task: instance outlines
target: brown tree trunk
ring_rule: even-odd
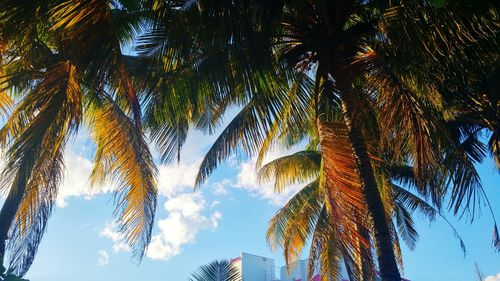
[[[345,73],[340,73],[336,72],[334,76],[342,102],[343,113],[343,117],[348,130],[348,137],[351,144],[357,167],[362,184],[363,191],[368,211],[373,223],[374,229],[374,239],[375,247],[377,251],[378,265],[382,281],[400,281],[401,279],[394,252],[393,243],[387,222],[383,203],[377,185],[374,173],[368,153],[366,143],[364,137],[357,121],[355,118],[352,82]]]

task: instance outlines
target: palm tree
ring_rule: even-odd
[[[9,193],[0,213],[0,256],[2,260],[8,248],[10,272],[23,276],[31,265],[47,225],[64,172],[64,148],[84,122],[89,128],[96,145],[95,166],[91,176],[92,184],[97,185],[106,181],[116,186],[116,210],[118,229],[132,248],[136,257],[141,258],[150,240],[156,205],[156,168],[143,133],[140,99],[135,90],[121,51],[122,43],[130,42],[134,33],[144,21],[144,13],[138,13],[140,1],[17,1],[7,0],[0,3],[0,35],[2,39],[1,84],[16,101],[13,110],[7,112],[7,122],[0,131],[0,139],[7,159],[2,172],[2,189]],[[0,104],[4,110],[9,101],[2,91]]]
[[[375,229],[375,240],[382,280],[400,280],[391,234],[374,170],[374,160],[370,157],[365,125],[358,116],[371,109],[379,121],[376,127],[382,145],[393,148],[391,155],[398,161],[406,160],[411,162],[422,193],[439,206],[446,190],[437,188],[435,182],[440,176],[436,174],[445,154],[440,148],[450,142],[447,132],[441,94],[435,82],[430,84],[415,69],[399,68],[393,61],[410,61],[415,57],[429,60],[429,46],[443,49],[449,41],[453,41],[457,50],[472,41],[495,36],[495,21],[485,20],[484,9],[461,11],[456,4],[439,10],[425,1],[411,1],[402,6],[400,2],[372,1],[199,1],[194,2],[175,2],[173,10],[165,3],[155,3],[155,28],[145,36],[142,50],[161,58],[178,71],[184,71],[186,67],[198,75],[208,77],[207,84],[196,85],[193,89],[207,99],[214,96],[226,106],[217,108],[222,110],[230,103],[243,104],[243,109],[219,138],[203,161],[197,183],[201,182],[240,145],[248,152],[255,152],[261,144],[266,145],[266,132],[274,129],[273,120],[278,118],[277,109],[283,103],[280,98],[271,99],[273,89],[281,92],[281,86],[300,85],[292,81],[298,77],[294,72],[315,76],[315,92],[324,91],[333,99],[341,103],[351,151],[356,160],[355,169],[359,175],[364,200]],[[454,200],[457,204],[468,201],[477,186],[477,181],[461,181],[454,176],[459,169],[465,170],[465,165],[448,170],[447,178],[456,183]],[[173,52],[171,47],[180,41],[190,42],[182,51]],[[170,121],[164,135],[173,136],[171,127],[176,124]],[[299,101],[291,107],[301,108],[303,101]],[[192,54],[183,60],[178,57],[184,53]],[[185,32],[167,32],[178,30],[180,25]],[[441,24],[433,24],[429,19],[438,20]],[[273,102],[267,106],[261,105],[263,101]],[[327,126],[319,134],[327,134]],[[209,90],[220,94],[207,94]],[[462,157],[468,152],[462,149]]]
[[[193,272],[189,280],[192,281],[236,281],[241,280],[240,271],[228,260],[215,260],[208,264],[200,266],[197,271]]]
[[[264,182],[270,180],[274,180],[275,189],[279,191],[284,189],[290,184],[304,184],[306,185],[282,207],[270,221],[267,235],[268,243],[274,251],[278,246],[282,248],[288,268],[292,267],[300,256],[307,242],[311,238],[311,247],[309,257],[309,273],[320,272],[324,281],[332,277],[340,278],[340,265],[343,261],[351,280],[369,280],[373,279],[375,269],[372,258],[373,248],[369,238],[365,241],[360,241],[359,237],[371,236],[371,227],[367,221],[357,220],[357,229],[361,232],[357,238],[345,239],[341,234],[346,228],[346,220],[335,217],[331,217],[330,213],[337,213],[326,210],[333,208],[338,208],[339,203],[329,204],[327,190],[332,188],[326,187],[327,183],[321,180],[324,167],[321,163],[321,154],[314,150],[306,150],[275,159],[263,166],[259,171],[259,181]],[[444,218],[440,212],[422,199],[393,182],[396,178],[406,177],[406,175],[399,173],[399,169],[387,167],[387,173],[377,172],[379,180],[383,179],[386,183],[381,186],[381,193],[389,195],[384,197],[384,204],[389,213],[387,215],[389,224],[395,240],[394,247],[398,257],[398,263],[403,266],[399,240],[402,239],[410,249],[414,249],[418,236],[411,215],[414,211],[419,211],[429,219],[433,220],[438,216],[442,217],[450,226],[460,242],[461,247],[465,251],[464,244],[454,227]],[[342,202],[343,198],[338,195],[334,200]],[[405,181],[412,182],[410,177]],[[363,245],[368,249],[362,250]]]

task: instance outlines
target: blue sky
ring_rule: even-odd
[[[92,165],[90,158],[90,146],[83,133],[67,150],[66,157],[67,174],[54,213],[34,264],[26,277],[34,281],[132,280],[165,281],[187,280],[189,274],[199,266],[214,259],[236,257],[243,251],[275,258],[276,265],[281,266],[284,262],[279,251],[272,252],[267,245],[265,238],[267,223],[280,206],[299,187],[295,186],[284,194],[274,194],[271,184],[256,185],[252,159],[233,157],[227,164],[218,169],[200,191],[193,192],[192,187],[198,164],[215,136],[204,136],[199,133],[189,134],[180,163],[167,166],[160,166],[159,190],[160,195],[152,243],[142,263],[138,264],[131,256],[126,245],[121,243],[112,223],[113,201],[111,187],[102,187],[89,192],[87,179]],[[416,214],[417,229],[422,237],[412,253],[404,246],[405,276],[414,281],[450,280],[463,281],[474,280],[474,262],[478,263],[488,281],[500,281],[500,263],[500,253],[495,253],[491,245],[493,221],[484,207],[483,215],[471,225],[450,216],[450,221],[455,225],[466,244],[468,252],[465,258],[450,228],[441,220],[431,223]],[[479,166],[484,186],[493,206],[496,216],[500,218],[500,201],[499,190],[500,178],[490,161]],[[278,156],[284,152],[277,152],[269,157]]]

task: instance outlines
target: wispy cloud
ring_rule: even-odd
[[[130,252],[131,250],[130,246],[127,244],[122,241],[124,241],[123,236],[120,232],[116,231],[116,225],[113,223],[109,223],[100,231],[99,235],[102,237],[105,237],[109,239],[113,242],[112,249],[113,247],[113,252],[117,253],[120,252]]]
[[[236,171],[236,175],[231,178],[227,178],[215,185],[216,188],[231,186],[231,187],[244,190],[248,192],[252,195],[267,201],[271,204],[278,206],[282,205],[292,197],[297,192],[302,188],[303,184],[297,184],[288,186],[283,190],[279,192],[274,190],[274,185],[272,181],[263,183],[259,183],[257,179],[256,162],[256,158],[252,157],[240,163],[233,162],[230,166],[232,170]],[[275,159],[291,154],[300,150],[301,146],[296,146],[289,150],[277,150],[269,152],[263,162],[265,164]]]
[[[106,251],[102,250],[98,251],[98,256],[97,265],[102,267],[103,266],[107,266],[105,265],[109,264],[109,255]]]
[[[212,185],[213,194],[218,195],[225,195],[229,193],[227,187],[233,185],[233,184],[230,179],[224,179],[224,180],[217,182]]]
[[[165,202],[164,208],[167,212],[167,217],[157,222],[158,230],[153,237],[146,253],[146,257],[157,260],[167,260],[181,253],[184,245],[194,243],[200,231],[209,230],[215,230],[222,215],[219,211],[215,211],[209,214],[204,214],[206,210],[206,202],[201,193],[184,193],[173,196]],[[112,223],[108,223],[98,234],[111,240],[113,244],[112,248],[114,253],[125,252],[130,252],[130,247],[124,243],[122,234],[116,231],[116,225]]]

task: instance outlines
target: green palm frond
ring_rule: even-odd
[[[180,162],[180,152],[183,145],[186,139],[189,128],[189,124],[185,121],[181,121],[173,126],[165,125],[161,125],[157,127],[151,128],[151,140],[156,144],[159,149],[161,153],[161,161],[164,163],[168,163],[175,159]]]
[[[411,216],[411,213],[400,203],[396,200],[395,207],[395,211],[396,225],[400,236],[404,241],[410,250],[415,249],[416,243],[418,239],[418,234],[415,228],[415,225]]]
[[[207,178],[220,163],[224,161],[234,152],[241,147],[249,155],[256,153],[265,138],[267,132],[272,126],[273,121],[276,117],[284,101],[286,92],[278,89],[279,94],[271,94],[268,96],[264,93],[257,96],[242,108],[221,133],[206,154],[200,166],[200,169],[196,179],[197,186],[204,182]]]
[[[499,4],[489,1],[484,1],[479,5],[470,5],[466,7],[458,1],[440,9],[435,8],[427,1],[405,1],[405,3],[398,3],[387,9],[383,17],[383,22],[387,36],[401,49],[429,60],[434,60],[444,64],[452,62],[454,67],[459,69],[467,64],[467,60],[473,57],[480,60],[484,56],[468,53],[470,46],[485,38],[493,38],[497,35],[500,24],[498,12]],[[493,48],[499,44],[491,39],[477,51],[487,52],[488,48]],[[400,44],[406,42],[411,44]]]
[[[446,218],[441,212],[423,199],[415,195],[403,188],[397,185],[393,185],[393,189],[394,195],[397,201],[404,206],[409,212],[418,211],[424,215],[431,221],[435,220],[437,216],[441,217],[451,228],[454,236],[459,240],[460,247],[465,256],[466,250],[465,243],[455,228]]]
[[[273,160],[262,167],[258,172],[257,178],[259,182],[267,182],[274,178],[274,187],[275,191],[279,192],[283,190],[285,186],[297,183],[302,183],[311,179],[318,178],[321,165],[321,156],[318,151],[310,150],[305,151],[301,151],[288,156],[281,157]]]
[[[278,115],[269,129],[259,149],[256,161],[256,169],[260,169],[265,158],[271,149],[281,146],[288,148],[298,144],[306,138],[311,138],[316,135],[314,123],[310,119],[314,114],[313,99],[313,91],[314,83],[307,75],[301,74],[297,75],[288,91],[287,98],[290,102],[285,103],[283,107],[279,111]]]
[[[239,269],[232,264],[230,260],[217,260],[208,264],[200,266],[197,271],[193,272],[188,281],[237,281],[242,279]]]

